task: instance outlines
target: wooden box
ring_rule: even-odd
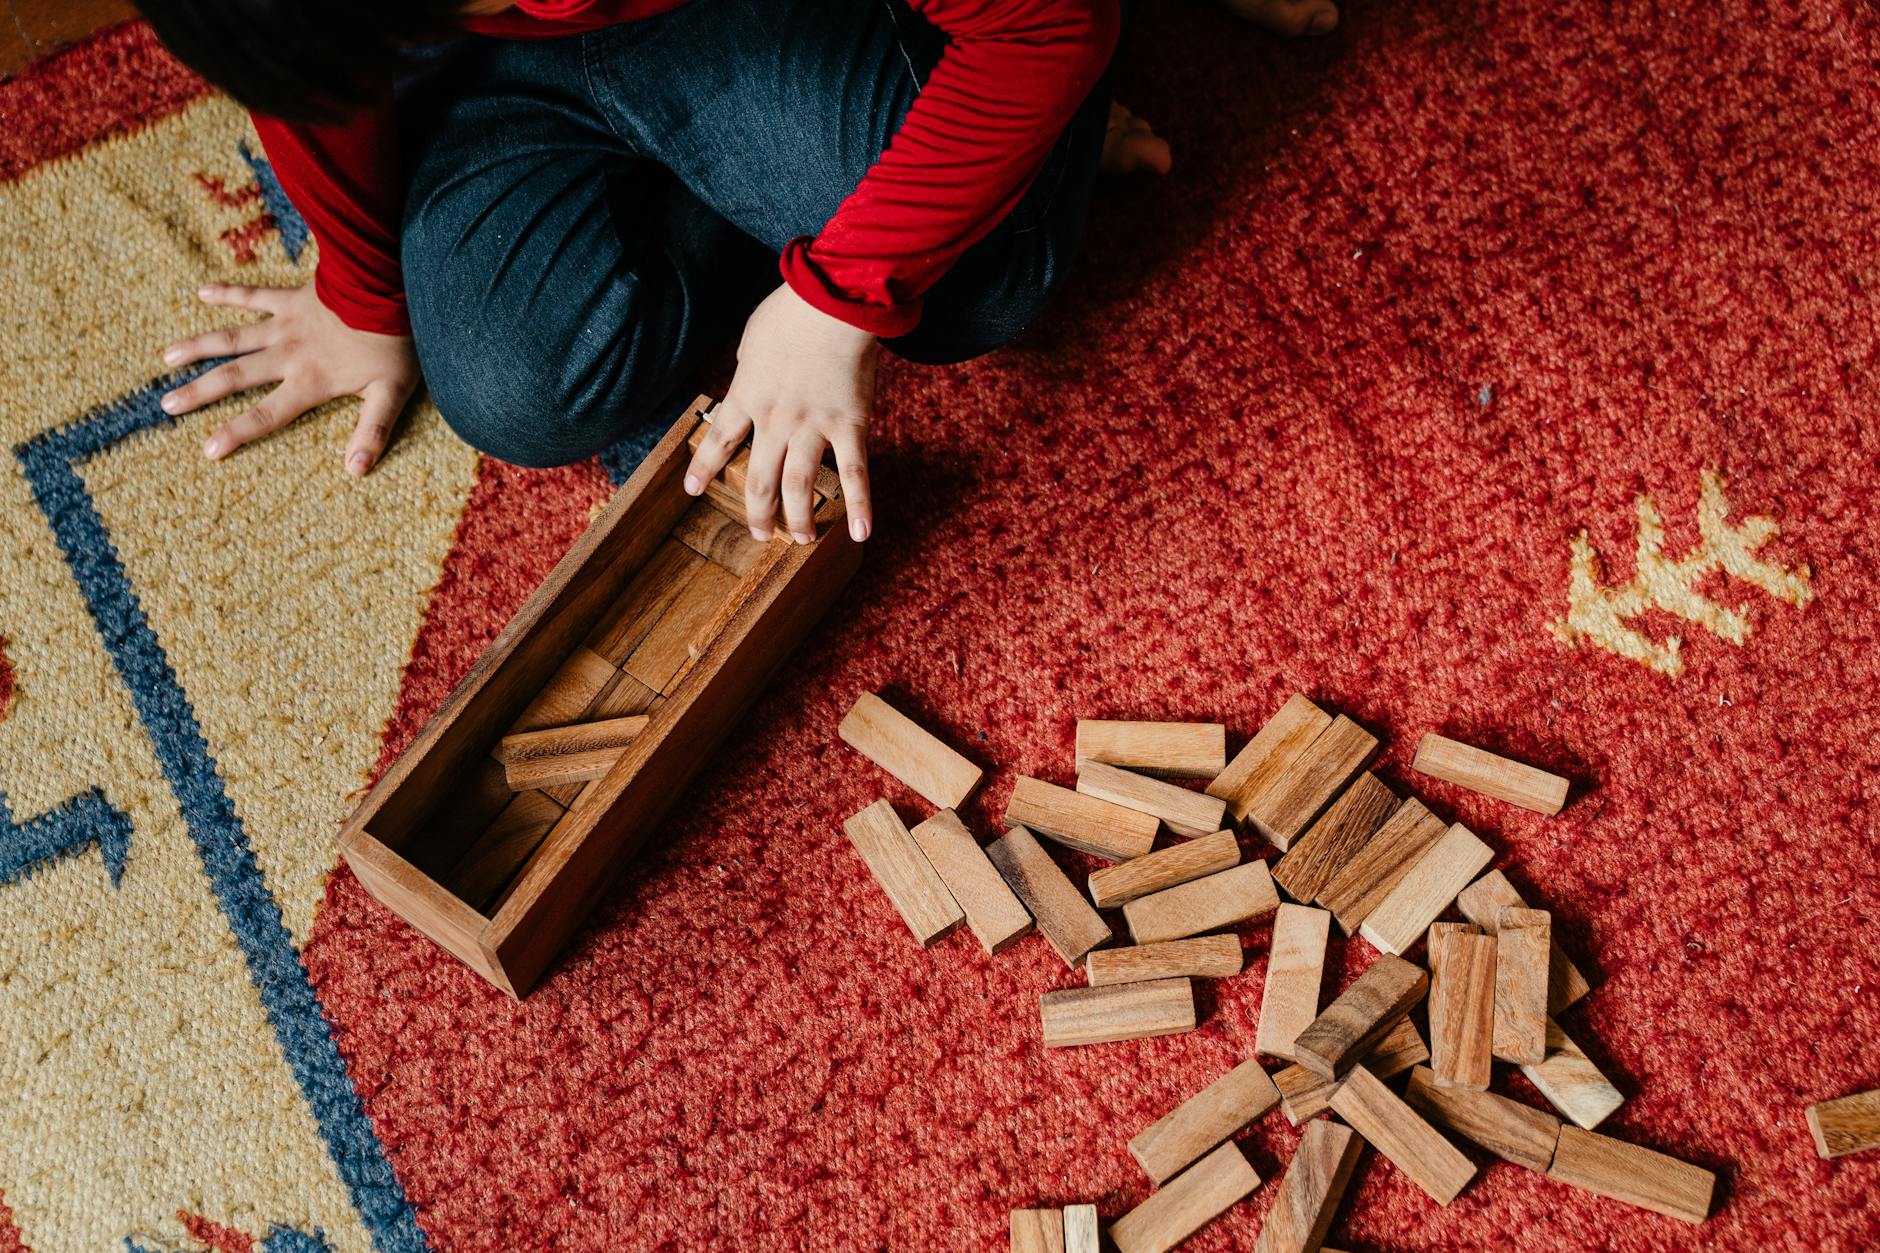
[[[343,857],[372,895],[496,986],[519,998],[527,993],[784,660],[831,603],[859,564],[860,546],[850,541],[833,473],[819,480],[818,539],[804,546],[779,538],[760,545],[743,531],[738,495],[721,480],[706,497],[690,498],[681,487],[690,449],[714,402],[700,396],[612,499],[349,818],[340,837]],[[512,794],[495,751],[506,733],[640,712],[648,718],[606,773],[586,781]],[[657,689],[628,675],[622,639],[662,654],[659,669],[635,668],[657,680],[675,663],[674,639],[687,632],[673,676]]]

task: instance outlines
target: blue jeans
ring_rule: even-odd
[[[671,12],[581,35],[543,41],[457,40],[399,94],[408,182],[401,251],[415,344],[431,394],[451,428],[476,448],[522,466],[549,466],[581,460],[668,416],[669,401],[704,355],[730,342],[755,304],[778,285],[777,254],[792,237],[816,234],[888,144],[948,41],[900,0],[692,0]],[[1107,121],[1107,81],[1079,108],[1023,201],[932,288],[918,329],[888,346],[916,362],[963,361],[1007,342],[1036,317],[1062,283],[1081,232]]]

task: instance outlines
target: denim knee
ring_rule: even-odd
[[[1063,285],[1065,265],[1052,262],[1052,248],[1042,232],[1030,231],[1015,236],[1014,245],[992,281],[984,279],[976,265],[950,272],[927,298],[920,324],[909,334],[887,343],[898,355],[922,365],[949,365],[972,359],[1011,342],[1045,311]]]

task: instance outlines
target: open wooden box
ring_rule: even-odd
[[[681,478],[714,402],[701,395],[648,456],[365,798],[340,835],[343,856],[372,895],[495,985],[519,998],[527,993],[788,654],[827,608],[859,564],[860,547],[849,539],[835,475],[819,477],[815,543],[754,542],[743,526],[740,459],[699,499],[685,494]],[[611,767],[588,781],[513,793],[496,751],[505,734],[638,714],[647,718]]]

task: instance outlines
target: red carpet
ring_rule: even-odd
[[[1039,939],[990,961],[965,937],[919,952],[841,834],[840,821],[891,785],[836,740],[836,721],[858,690],[892,684],[995,773],[967,818],[989,835],[1017,771],[1068,780],[1074,718],[1117,715],[1225,720],[1238,740],[1299,689],[1386,736],[1385,776],[1402,792],[1416,736],[1434,728],[1571,775],[1579,786],[1565,813],[1547,820],[1419,780],[1418,793],[1486,838],[1597,985],[1563,1020],[1628,1096],[1604,1130],[1720,1171],[1718,1211],[1697,1229],[1495,1165],[1445,1210],[1368,1153],[1330,1239],[1354,1250],[1869,1249],[1880,1243],[1880,1156],[1818,1162],[1801,1115],[1808,1102],[1880,1085],[1880,897],[1872,867],[1877,791],[1876,291],[1880,36],[1863,5],[1613,6],[1565,4],[1352,6],[1330,42],[1285,46],[1186,3],[1142,14],[1124,96],[1176,144],[1174,176],[1105,190],[1082,271],[1060,308],[1015,348],[960,370],[888,369],[874,448],[881,521],[862,574],[541,990],[520,1006],[491,991],[336,874],[305,955],[373,1123],[433,1244],[448,1249],[995,1248],[1011,1207],[1092,1200],[1113,1217],[1147,1192],[1125,1139],[1252,1050],[1268,928],[1248,927],[1248,973],[1209,989],[1197,1034],[1042,1055],[1035,994],[1075,982]],[[1613,582],[1631,579],[1635,497],[1652,495],[1674,556],[1694,545],[1700,473],[1722,471],[1734,523],[1767,513],[1782,527],[1762,557],[1813,571],[1814,601],[1801,609],[1714,573],[1699,590],[1746,613],[1754,631],[1740,647],[1655,609],[1642,620],[1652,638],[1684,637],[1677,679],[1549,629],[1566,615],[1571,535],[1585,527]],[[394,753],[575,534],[600,490],[594,473],[487,470],[432,609],[386,751]],[[1187,1247],[1246,1248],[1274,1192],[1269,1184]],[[1261,1175],[1278,1175],[1297,1136],[1275,1113],[1246,1140]]]

